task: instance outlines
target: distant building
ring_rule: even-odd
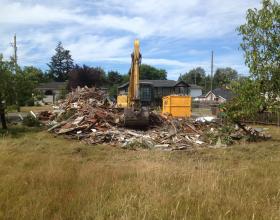
[[[44,97],[42,101],[45,104],[54,104],[55,102],[59,97],[63,89],[65,89],[67,82],[50,82],[46,83],[42,83],[36,88],[43,93]]]
[[[193,98],[197,97],[202,95],[202,87],[199,86],[194,84],[189,84],[190,86],[190,96]]]
[[[194,99],[194,101],[198,101],[205,102],[209,101],[210,102],[216,102],[221,103],[225,102],[229,100],[233,97],[233,94],[231,90],[226,88],[217,88],[213,90],[208,92],[207,94],[203,96],[199,96]]]
[[[198,96],[202,94],[202,90],[201,87],[194,85],[188,84],[183,81],[167,80],[140,80],[140,99],[142,104],[145,105],[161,105],[162,103],[162,97],[174,94],[189,95],[190,95],[194,97]],[[127,94],[128,91],[129,83],[126,83],[118,87],[118,93],[119,95],[123,94]]]

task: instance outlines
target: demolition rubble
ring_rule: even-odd
[[[199,118],[195,119],[179,118],[173,118],[169,116],[159,114],[155,111],[150,112],[150,126],[145,130],[136,130],[125,128],[123,125],[124,118],[123,113],[123,109],[118,109],[103,90],[99,90],[95,88],[85,88],[78,88],[67,96],[65,100],[60,100],[58,106],[51,112],[46,111],[39,114],[39,119],[49,126],[48,131],[56,134],[65,136],[66,138],[77,139],[89,144],[108,144],[129,149],[134,149],[139,147],[144,148],[166,150],[179,150],[202,147],[223,147],[248,138],[248,132],[256,139],[268,139],[270,135],[267,135],[261,131],[257,131],[247,126],[245,130],[233,125],[222,124],[219,120],[212,118]]]

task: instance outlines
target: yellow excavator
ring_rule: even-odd
[[[132,54],[131,55],[132,60],[131,63],[131,68],[129,84],[127,99],[127,106],[124,110],[124,125],[127,127],[135,127],[133,128],[142,127],[147,127],[149,124],[149,110],[146,108],[141,106],[140,96],[139,91],[139,79],[140,71],[141,59],[142,57],[140,51],[140,45],[139,40],[135,40],[134,43],[134,50]]]

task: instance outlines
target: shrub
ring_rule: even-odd
[[[23,125],[30,127],[39,127],[41,124],[39,120],[32,115],[30,114],[28,114],[23,120]]]

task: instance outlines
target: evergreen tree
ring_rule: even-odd
[[[73,60],[72,58],[69,50],[65,50],[63,47],[61,42],[59,42],[55,50],[56,52],[56,54],[51,58],[51,62],[48,65],[50,69],[49,72],[50,77],[56,81],[60,81],[61,82],[67,80],[69,72],[73,69],[74,65]]]
[[[102,68],[98,67],[89,67],[85,65],[82,66],[76,65],[71,71],[69,74],[68,89],[73,89],[79,86],[82,87],[86,86],[91,87],[100,87],[104,85],[106,81],[106,77],[105,72]]]

